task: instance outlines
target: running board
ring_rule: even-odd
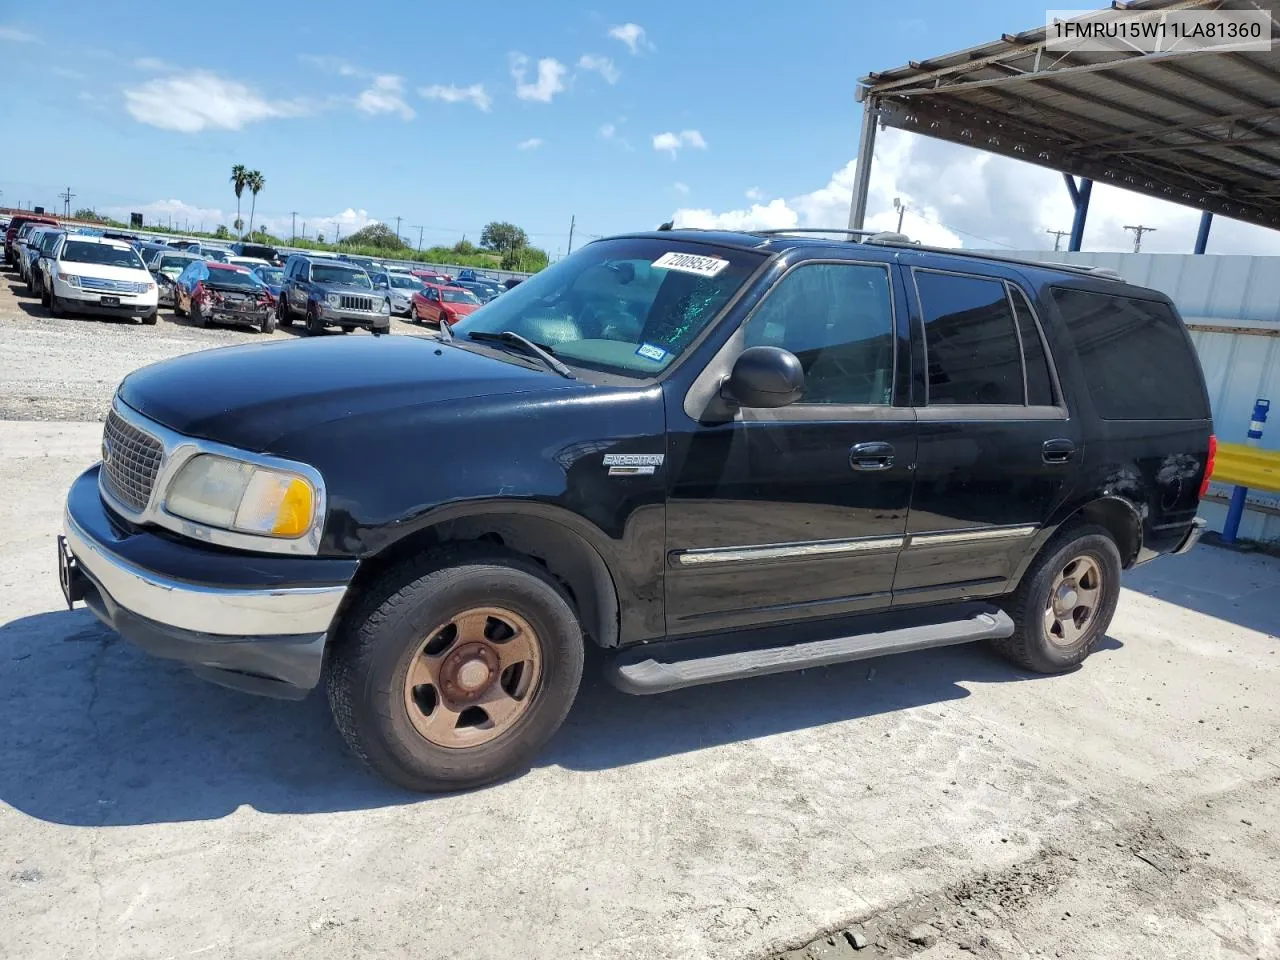
[[[932,609],[933,619],[928,619],[929,609],[865,618],[858,632],[833,638],[807,639],[802,635],[808,627],[773,628],[746,639],[734,634],[644,643],[618,653],[606,670],[611,683],[625,693],[640,695],[661,693],[692,686],[829,665],[897,653],[1011,636],[1015,625],[1005,612],[993,606],[968,604],[958,609]],[[941,612],[947,619],[936,619]]]

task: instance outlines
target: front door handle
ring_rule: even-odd
[[[1042,445],[1042,458],[1044,462],[1049,464],[1066,463],[1073,459],[1075,452],[1075,445],[1071,440],[1064,438],[1056,438],[1045,441]]]
[[[854,445],[850,450],[850,464],[853,470],[866,471],[883,470],[892,467],[894,460],[894,449],[891,444],[884,442],[867,442]]]

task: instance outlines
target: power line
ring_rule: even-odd
[[[1072,231],[1066,230],[1056,230],[1046,229],[1045,233],[1055,235],[1055,240],[1054,251],[1057,252],[1060,250],[1060,241],[1063,236],[1069,236]]]
[[[70,200],[78,195],[73,193],[69,185],[64,192],[58,195],[64,202],[64,216],[70,217]]]
[[[1153,232],[1158,228],[1142,225],[1126,225],[1122,228],[1134,232],[1134,245],[1133,252],[1136,253],[1140,252],[1141,241],[1144,233]]]

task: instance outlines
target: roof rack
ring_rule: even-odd
[[[793,234],[817,234],[838,233],[853,237],[871,237],[877,235],[880,231],[860,229],[832,228],[778,228],[751,230],[746,232],[767,236],[773,236]]]
[[[953,248],[923,245],[916,241],[900,241],[892,239],[887,234],[873,242],[887,246],[901,246],[924,252],[938,253],[991,260],[1025,266],[1054,269],[1116,281],[1125,282],[1123,276],[1111,268],[1082,264],[1075,264],[1057,261],[1045,261],[1009,256],[997,253],[960,248]]]

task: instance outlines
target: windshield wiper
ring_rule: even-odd
[[[563,377],[570,379],[577,379],[571,370],[563,363],[554,357],[550,347],[537,344],[512,331],[493,332],[473,331],[467,334],[469,339],[481,342],[496,342],[519,347],[541,360],[551,369]]]

